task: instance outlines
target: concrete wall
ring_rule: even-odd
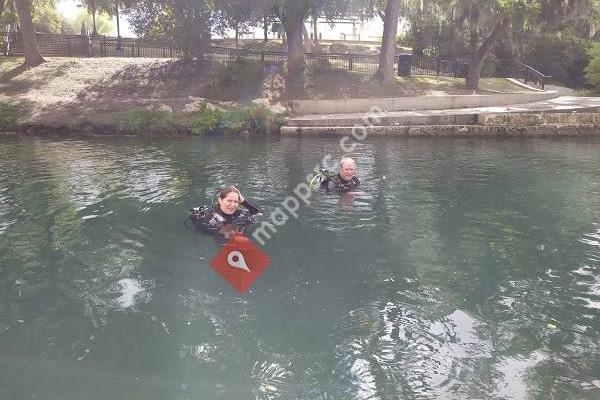
[[[375,106],[384,111],[432,110],[500,106],[513,105],[545,100],[558,97],[558,93],[553,91],[545,92],[515,93],[484,95],[466,95],[422,96],[373,99],[348,99],[326,100],[294,100],[289,103],[293,112],[298,115],[307,114],[359,113],[368,112]]]

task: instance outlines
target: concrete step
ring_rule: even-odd
[[[333,114],[325,115],[319,115],[308,117],[297,117],[286,119],[285,126],[306,127],[334,127],[345,126],[349,127],[356,126],[376,125],[387,126],[401,125],[405,126],[420,125],[468,125],[477,123],[478,113],[465,113],[463,114],[416,115],[395,115],[373,114],[368,117],[360,115],[337,115]]]

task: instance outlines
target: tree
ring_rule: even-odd
[[[527,12],[535,12],[537,9],[537,0],[460,0],[455,3],[462,9],[462,16],[461,20],[466,23],[469,34],[469,40],[471,49],[470,64],[467,72],[466,81],[466,88],[473,90],[477,89],[485,60],[496,41],[506,32],[511,20],[512,15],[516,11]]]
[[[6,0],[0,0],[0,18],[2,17],[5,7],[7,3]]]
[[[215,7],[218,11],[218,16],[220,19],[220,24],[224,27],[235,30],[235,36],[236,48],[239,48],[239,37],[241,32],[246,32],[250,26],[254,26],[258,24],[262,21],[264,25],[263,30],[267,26],[265,15],[272,9],[273,5],[272,1],[268,0],[215,0]]]
[[[89,12],[85,10],[80,10],[74,18],[74,19],[69,22],[75,32],[79,32],[81,28],[82,24],[84,24],[89,27],[93,26],[95,23],[95,33],[92,30],[92,34],[95,34],[107,35],[111,33],[113,29],[113,23],[110,17],[107,13],[102,12],[98,12],[95,20]]]
[[[304,22],[308,14],[311,4],[309,0],[282,0],[278,8],[278,12],[286,33],[288,52],[288,74],[294,79],[301,79],[304,68],[304,45],[303,40],[304,26]]]
[[[377,70],[376,77],[384,83],[389,82],[392,78],[393,74],[394,60],[396,53],[396,41],[398,21],[400,12],[400,0],[388,0],[386,6],[384,18],[384,30],[380,55],[378,71]]]
[[[28,67],[33,67],[45,62],[44,58],[41,56],[35,35],[31,13],[32,0],[15,0],[18,15],[21,26],[21,30],[20,31],[22,35],[25,57],[24,65]]]
[[[103,12],[109,15],[113,14],[114,5],[112,0],[79,0],[81,6],[85,7],[92,18],[92,34],[95,35],[101,33],[98,28],[96,18],[99,13]]]
[[[164,0],[159,2],[152,0],[122,0],[121,4],[135,33],[139,36],[148,39],[157,39],[170,41],[182,49],[184,58],[188,59],[194,54],[198,54],[206,44],[210,41],[211,29],[215,28],[220,29],[215,25],[218,21],[214,3],[210,1],[186,0]]]
[[[34,1],[32,9],[32,19],[35,32],[50,33],[60,33],[61,31],[62,22],[60,16],[57,11],[55,6],[52,2],[42,1]]]

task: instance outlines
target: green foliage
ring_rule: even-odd
[[[38,2],[42,4],[35,4],[35,7],[32,7],[32,17],[35,31],[47,33],[61,33],[61,18],[53,3],[47,2]]]
[[[215,133],[222,129],[222,125],[224,112],[219,109],[210,107],[207,103],[203,103],[198,111],[186,117],[183,122],[184,127],[194,135],[201,135]]]
[[[585,76],[586,82],[590,85],[597,91],[600,89],[600,44],[595,44],[588,50],[588,55],[590,59],[589,64],[585,68]]]
[[[589,40],[582,39],[572,35],[556,35],[549,37],[540,37],[535,40],[529,53],[523,61],[544,73],[552,76],[554,80],[570,87],[581,87],[585,85],[585,81],[584,70],[589,61],[588,51],[591,45]]]
[[[78,33],[81,32],[82,23],[85,23],[87,30],[91,33],[93,30],[93,19],[91,14],[84,10],[80,10],[74,18],[70,22],[71,25],[74,31]],[[112,20],[108,14],[104,13],[96,13],[96,25],[97,33],[101,35],[109,35],[113,30],[113,24]]]
[[[119,132],[135,134],[155,134],[166,133],[174,129],[175,125],[173,116],[171,112],[163,110],[153,110],[140,108],[136,108],[131,110],[120,112],[114,114],[112,122]]]
[[[186,117],[183,123],[185,128],[195,135],[202,135],[220,133],[238,133],[247,132],[254,135],[267,135],[277,131],[283,124],[283,117],[272,112],[264,106],[255,104],[233,107],[227,110],[223,110],[217,109],[204,103],[198,111]]]
[[[17,125],[20,120],[28,114],[28,109],[24,103],[17,101],[11,100],[6,101],[0,101],[0,131],[10,129]]]
[[[269,109],[261,105],[253,104],[247,106],[239,107],[231,109],[225,116],[225,122],[224,126],[227,128],[229,122],[230,129],[240,131],[246,130],[252,134],[268,134],[280,128],[283,124],[283,117],[270,111]],[[235,121],[237,125],[232,124],[230,121]]]

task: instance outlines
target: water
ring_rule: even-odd
[[[187,209],[209,199],[221,184],[235,183],[270,215],[325,154],[342,155],[335,139],[287,139],[259,142],[193,139],[154,141],[139,139],[55,140],[0,138],[0,399],[12,399],[600,399],[600,139],[561,140],[407,139],[372,140],[360,145],[355,154],[364,192],[353,196],[319,194],[262,247],[273,262],[245,295],[236,294],[207,264],[220,247],[218,240],[188,231],[183,224]]]

